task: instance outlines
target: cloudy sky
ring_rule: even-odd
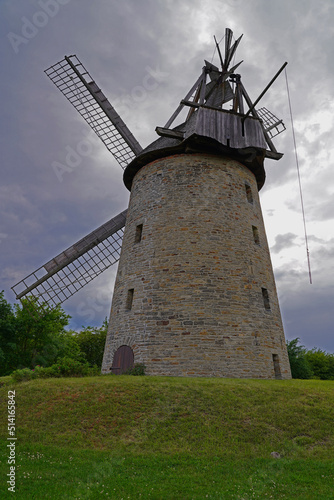
[[[253,101],[284,62],[288,61],[287,72],[292,105],[306,218],[313,284],[309,281],[299,189],[285,78],[283,73],[261,103],[285,121],[287,130],[276,138],[275,145],[285,156],[278,162],[266,159],[267,182],[260,194],[287,340],[299,337],[307,348],[318,347],[334,353],[334,169],[334,99],[334,65],[333,61],[334,1],[328,0],[95,0],[0,0],[1,98],[0,271],[0,290],[4,288],[7,301],[16,302],[11,286],[91,231],[127,207],[128,193],[122,182],[122,170],[104,146],[42,71],[67,55],[76,54],[103,90],[143,147],[156,139],[155,127],[163,125],[200,74],[204,59],[211,60],[214,52],[213,34],[220,40],[229,26],[236,36],[244,34],[236,60],[245,60],[238,69]],[[100,325],[109,312],[116,268],[110,269],[64,304],[64,309],[72,316],[71,327],[78,328],[82,325]],[[82,141],[89,141],[90,155],[81,155],[77,166],[59,177],[54,170],[55,162],[64,163],[67,153],[78,148]]]

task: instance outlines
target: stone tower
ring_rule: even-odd
[[[124,174],[124,183],[131,192],[118,271],[115,286],[102,370],[103,373],[120,373],[135,363],[144,363],[147,375],[242,377],[253,378],[291,378],[290,369],[275,284],[258,194],[265,181],[264,158],[279,159],[282,155],[274,148],[269,131],[283,124],[265,110],[256,111],[235,70],[238,65],[228,69],[241,37],[232,45],[232,31],[226,30],[225,57],[220,56],[221,70],[206,61],[201,75],[164,128],[156,128],[160,138],[144,150],[127,167]],[[171,125],[186,105],[190,109],[183,122],[171,129]],[[249,111],[243,110],[245,101]]]

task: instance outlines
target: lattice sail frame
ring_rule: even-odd
[[[141,152],[142,148],[116,111],[83,65],[75,55],[67,56],[61,61],[48,68],[45,73],[81,115],[109,150],[114,156],[123,169],[127,166],[130,161]]]
[[[47,303],[51,309],[62,303],[119,260],[127,209],[86,236],[32,273],[12,287],[17,299],[26,298],[32,302],[37,310],[36,305],[42,308]]]
[[[278,135],[286,129],[286,128],[282,120],[278,119],[275,115],[266,108],[263,107],[259,109],[258,108],[257,112],[263,123],[265,131],[269,134],[270,138],[272,138]]]
[[[42,311],[46,303],[52,309],[62,303],[104,271],[119,260],[126,215],[126,210],[98,228],[12,287],[17,299],[30,299],[37,313],[38,305]],[[48,68],[45,73],[86,121],[113,155],[123,169],[143,150],[141,146],[83,65],[76,56],[67,56],[61,61]]]

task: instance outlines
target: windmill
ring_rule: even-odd
[[[149,374],[174,375],[287,378],[291,376],[274,280],[258,195],[265,181],[264,158],[279,160],[282,156],[275,147],[271,139],[285,129],[284,124],[265,108],[254,108],[285,66],[286,62],[256,100],[252,102],[236,70],[242,62],[231,65],[242,36],[233,42],[233,32],[226,28],[224,55],[215,39],[221,69],[206,60],[200,75],[164,127],[156,127],[158,139],[143,149],[76,56],[70,56],[47,69],[46,74],[84,118],[124,169],[124,184],[131,191],[129,207],[48,262],[13,287],[18,299],[32,297],[34,303],[41,305],[47,302],[52,308],[67,299],[110,266],[119,261],[102,370],[106,373],[120,373],[132,366],[134,362],[144,363]]]

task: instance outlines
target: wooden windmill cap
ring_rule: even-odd
[[[220,59],[221,69],[206,60],[201,74],[167,122],[164,127],[157,127],[156,131],[160,138],[155,141],[139,153],[127,166],[124,172],[124,184],[130,191],[135,174],[144,166],[157,159],[177,154],[209,153],[237,160],[251,171],[255,176],[259,191],[265,183],[264,157],[279,160],[283,155],[277,151],[270,138],[285,129],[284,123],[263,107],[259,112],[254,108],[287,64],[286,62],[253,104],[241,80],[241,74],[236,74],[236,70],[242,62],[231,65],[234,56],[242,36],[232,43],[233,33],[230,29],[226,29],[225,38],[225,51],[223,56],[215,38],[217,51]],[[188,113],[184,122],[176,126],[174,122],[187,107]]]
[[[235,113],[206,108],[196,110],[189,121],[177,126],[145,148],[125,169],[123,179],[126,187],[131,190],[133,180],[138,171],[147,164],[157,159],[178,154],[208,153],[237,160],[249,169],[255,175],[259,191],[265,183],[265,172],[263,164],[266,152],[262,130],[259,121],[253,118],[246,120],[248,133],[244,136],[237,134],[232,138],[226,137],[226,133],[230,129],[231,125],[238,129],[242,126],[240,117]]]

